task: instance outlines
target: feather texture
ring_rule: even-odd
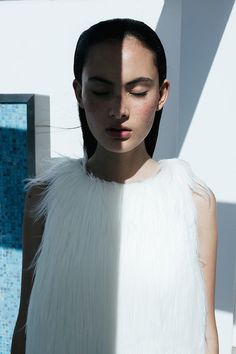
[[[64,159],[47,174],[30,183],[46,183],[47,187],[36,213],[46,216],[46,223],[41,245],[35,261],[35,277],[29,305],[26,326],[26,354],[194,354],[205,354],[205,344],[206,314],[207,310],[203,277],[198,255],[198,244],[196,227],[197,215],[192,195],[193,191],[205,197],[209,191],[208,187],[193,174],[187,162],[179,159],[168,159],[159,161],[161,169],[157,175],[143,181],[124,184],[104,181],[86,172],[85,159],[69,159]]]

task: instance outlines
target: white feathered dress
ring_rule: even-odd
[[[179,159],[169,159],[159,160],[161,170],[154,176],[140,182],[122,183],[104,181],[86,172],[86,157],[78,159],[64,159],[46,175],[33,183],[47,183],[48,187],[37,213],[46,215],[46,223],[41,245],[36,261],[35,278],[30,300],[26,325],[26,354],[205,354],[205,337],[207,309],[203,276],[198,249],[198,241],[196,229],[197,215],[192,192],[200,193],[203,197],[207,197],[208,187],[194,175],[186,162]]]

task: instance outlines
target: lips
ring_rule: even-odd
[[[113,127],[108,128],[105,130],[112,131],[130,131],[132,130],[125,126],[115,126]]]
[[[106,129],[107,134],[112,137],[114,138],[123,139],[125,138],[126,139],[130,137],[132,132],[132,130],[126,127],[122,127],[124,126],[120,127],[113,127]]]

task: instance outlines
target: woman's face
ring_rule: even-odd
[[[100,146],[107,150],[118,153],[127,152],[132,150],[142,145],[152,126],[156,111],[162,108],[167,97],[168,85],[168,81],[165,82],[160,92],[158,72],[154,62],[154,53],[148,49],[137,39],[133,37],[126,37],[122,43],[118,41],[108,41],[95,45],[90,49],[82,74],[82,86],[75,80],[74,85],[76,96],[80,105],[85,111],[88,125],[92,133]]]

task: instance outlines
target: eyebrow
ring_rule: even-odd
[[[92,76],[94,77],[91,77],[87,80],[90,81],[96,81],[101,82],[103,83],[112,85],[113,83],[110,81],[101,77],[97,76]]]
[[[145,82],[146,83],[153,83],[153,80],[151,78],[145,77],[139,77],[131,81],[126,84],[127,86],[132,85],[139,83]],[[113,82],[101,77],[97,76],[93,76],[88,79],[88,81],[96,81],[110,85],[111,85],[115,84]]]

